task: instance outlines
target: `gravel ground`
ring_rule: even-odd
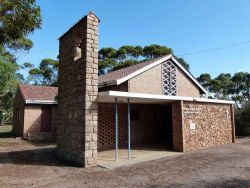
[[[95,167],[86,169],[70,166],[57,160],[55,156],[55,146],[50,144],[44,144],[36,145],[30,144],[24,141],[18,141],[12,138],[0,139],[0,187],[92,187],[233,187],[250,187],[250,140],[244,140],[244,141],[215,148],[206,149],[196,152],[190,152],[185,154],[137,164],[132,166],[122,167],[111,170]],[[3,144],[5,142],[9,143],[9,145]]]

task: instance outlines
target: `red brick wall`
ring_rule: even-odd
[[[12,133],[16,136],[22,137],[23,136],[24,120],[24,101],[21,94],[19,88],[18,90],[14,100],[13,107],[13,122]],[[19,109],[19,119],[18,121],[17,109]]]
[[[115,143],[115,104],[107,104],[99,103],[98,110],[99,117],[98,120],[98,148],[100,149],[113,146]],[[118,110],[119,114],[118,113],[119,125],[119,145],[124,145],[127,141],[127,114],[127,110],[125,105],[123,104],[119,104]]]
[[[131,104],[131,114],[134,111],[138,111],[139,117],[137,120],[131,120],[131,144],[145,144],[150,143],[157,142],[159,137],[159,130],[160,124],[159,109],[157,105],[147,105]],[[102,149],[107,148],[114,147],[115,143],[115,104],[99,103],[98,108],[98,115],[99,113],[98,122],[98,149]],[[119,104],[118,112],[119,112],[118,116],[119,122],[119,146],[126,145],[127,141],[128,134],[127,123],[127,104]]]
[[[39,133],[40,131],[41,124],[42,106],[40,105],[27,105],[29,106],[25,106],[24,126],[24,138],[27,138],[29,132],[30,133]]]
[[[174,102],[172,105],[172,117],[173,135],[173,149],[176,151],[182,152],[183,150],[183,130],[182,123],[183,125],[182,112],[182,101],[177,101],[179,102]]]
[[[27,138],[29,132],[30,133],[40,133],[41,131],[41,121],[42,109],[42,105],[26,105],[24,109],[25,110],[24,117],[24,127],[23,134],[24,138]],[[54,105],[48,105],[52,108],[51,113],[51,131],[52,133],[56,133],[56,124],[55,120],[56,116],[56,106]]]

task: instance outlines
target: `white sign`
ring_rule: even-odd
[[[201,113],[201,108],[184,108],[184,114],[197,113]]]
[[[189,126],[190,126],[190,130],[195,130],[196,128],[196,124],[194,123],[190,123]]]

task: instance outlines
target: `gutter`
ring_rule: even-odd
[[[25,104],[58,104],[58,102],[54,100],[25,100]]]

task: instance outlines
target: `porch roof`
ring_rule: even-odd
[[[106,91],[102,92],[99,92],[97,101],[101,103],[113,103],[115,102],[115,98],[118,98],[118,102],[123,103],[127,103],[127,99],[129,98],[131,103],[141,103],[154,104],[158,104],[169,103],[175,101],[189,101],[202,102],[211,103],[230,104],[235,104],[235,102],[234,101],[224,100],[211,99],[203,98],[195,98],[191,97],[173,96],[159,95],[151,94],[135,93],[116,91]]]

